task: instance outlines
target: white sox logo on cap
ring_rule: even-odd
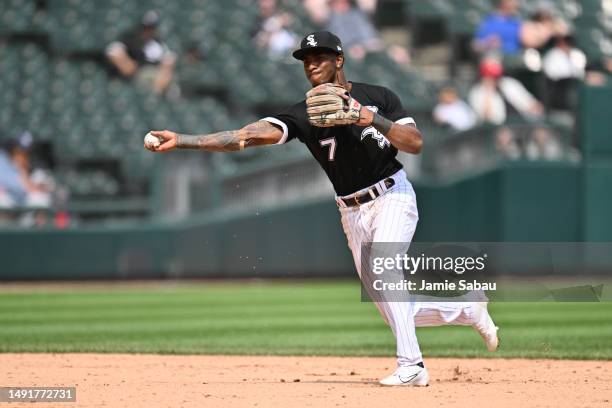
[[[314,47],[318,45],[317,41],[315,39],[314,34],[312,34],[307,37],[307,45]]]

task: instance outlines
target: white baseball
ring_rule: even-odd
[[[161,145],[160,139],[150,133],[147,133],[144,138],[144,143],[147,148],[153,148],[155,149]]]

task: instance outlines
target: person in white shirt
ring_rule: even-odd
[[[520,116],[529,121],[539,120],[544,112],[542,104],[516,79],[503,75],[503,66],[499,60],[491,58],[487,58],[480,63],[480,81],[473,86],[469,94],[469,102],[481,123],[487,123],[497,125],[501,125],[506,122],[509,108],[515,110]]]
[[[543,60],[543,69],[546,76],[550,79],[554,81],[573,78],[583,80],[586,72],[587,59],[585,53],[573,46],[573,39],[569,36],[564,37],[560,37],[555,40],[555,46],[546,53]]]
[[[469,105],[459,98],[456,90],[452,87],[444,87],[439,94],[439,102],[433,112],[433,118],[438,124],[450,126],[453,130],[460,131],[464,131],[473,127],[477,121],[476,115]]]
[[[259,15],[258,15],[251,33],[255,43],[260,49],[265,50],[270,58],[275,59],[281,59],[296,45],[298,38],[291,28],[293,24],[294,18],[291,13],[283,11],[279,11],[276,0],[259,0]]]
[[[577,104],[576,89],[576,85],[584,80],[586,75],[587,58],[584,52],[573,46],[573,39],[570,35],[555,38],[555,45],[544,55],[543,62],[543,70],[547,79],[549,106],[553,109],[566,110],[570,110]]]
[[[107,46],[105,54],[112,66],[121,77],[128,79],[133,78],[138,86],[144,89],[151,89],[157,94],[168,93],[171,88],[178,88],[173,83],[176,58],[176,54],[170,50],[166,44],[157,36],[157,30],[160,20],[158,13],[151,10],[144,14],[138,26],[122,34],[119,39],[112,42]],[[178,93],[178,89],[173,89],[173,93]]]

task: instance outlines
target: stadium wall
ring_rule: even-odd
[[[0,280],[94,279],[288,277],[328,277],[353,276],[354,272],[351,255],[342,232],[338,211],[333,200],[307,202],[263,212],[258,215],[213,213],[193,217],[181,222],[101,228],[86,228],[63,231],[51,230],[7,230],[0,234],[2,257]],[[558,163],[549,165],[518,163],[447,185],[415,185],[420,209],[420,220],[415,239],[422,242],[468,241],[564,241],[582,241],[583,189],[587,192],[588,210],[601,212],[610,207],[601,206],[595,197],[604,191],[610,201],[610,194],[601,189],[604,178],[583,183],[585,174],[596,174],[598,169]],[[594,224],[586,227],[592,236],[603,238],[610,230],[601,230]]]

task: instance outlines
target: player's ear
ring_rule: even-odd
[[[336,58],[336,68],[339,69],[343,68],[344,62],[344,56],[341,54],[339,54]]]

